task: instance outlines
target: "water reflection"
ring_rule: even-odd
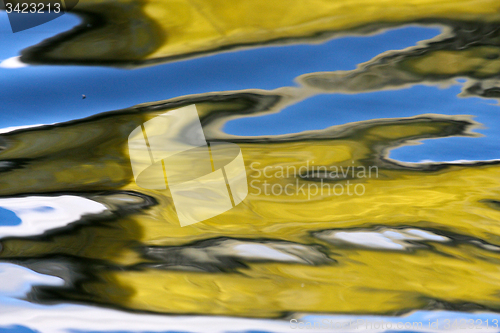
[[[497,268],[499,256],[494,227],[499,213],[496,206],[486,203],[496,199],[499,190],[495,180],[500,171],[497,162],[408,164],[389,159],[387,151],[420,139],[462,135],[475,136],[473,129],[479,125],[466,116],[425,115],[417,117],[363,121],[302,133],[262,137],[235,137],[219,131],[225,122],[234,117],[273,112],[300,96],[299,88],[283,88],[270,94],[256,92],[211,94],[158,103],[63,124],[10,132],[3,135],[5,150],[1,153],[5,163],[3,195],[21,195],[27,192],[48,192],[53,193],[85,191],[85,196],[99,196],[99,202],[109,207],[111,201],[128,208],[128,214],[107,214],[100,219],[88,214],[78,224],[27,238],[3,238],[1,258],[7,262],[15,262],[36,271],[36,267],[69,266],[72,273],[64,287],[41,286],[31,291],[29,298],[38,302],[81,302],[165,313],[188,313],[272,317],[292,312],[377,313],[397,312],[403,309],[424,309],[445,307],[458,310],[497,309],[494,293],[498,282],[493,273]],[[127,152],[127,139],[130,131],[145,121],[173,108],[194,103],[198,106],[207,140],[231,140],[241,147],[252,189],[243,204],[223,214],[186,228],[179,228],[171,198],[164,192],[139,188],[133,183]],[[313,165],[328,167],[377,167],[376,177],[354,176],[339,178],[318,174]],[[318,192],[311,184],[345,184],[363,185],[363,195]],[[266,181],[272,189],[276,183],[301,188],[291,194],[268,192],[265,188]],[[132,195],[151,203],[130,210]],[[298,171],[285,176],[267,171],[281,167]],[[396,243],[413,249],[408,253],[394,252]],[[289,302],[297,297],[312,299],[307,303]],[[360,228],[360,232],[338,233],[345,228]],[[432,286],[419,283],[432,277]],[[20,159],[24,161],[22,167],[14,164]],[[435,268],[428,269],[430,261],[436,264]],[[465,286],[475,285],[473,292]],[[353,301],[341,302],[346,297]]]
[[[351,69],[293,67],[299,72],[295,86],[280,82],[280,88],[236,90],[238,79],[215,82],[214,87],[231,87],[186,93],[160,101],[146,94],[146,103],[85,118],[42,126],[4,130],[1,135],[0,170],[0,206],[16,215],[20,221],[1,224],[1,279],[20,281],[14,285],[4,285],[0,306],[13,316],[0,318],[0,326],[22,325],[45,332],[72,330],[225,331],[236,325],[243,330],[289,331],[288,319],[322,320],[313,313],[321,313],[334,319],[373,318],[395,321],[410,318],[424,322],[437,319],[478,317],[497,321],[500,252],[499,163],[494,153],[497,145],[495,105],[475,105],[473,101],[498,98],[499,55],[498,2],[444,2],[435,7],[420,1],[410,8],[397,4],[373,4],[373,11],[361,11],[355,0],[342,6],[325,1],[312,6],[253,1],[240,8],[241,17],[217,3],[156,1],[103,3],[82,0],[77,12],[85,21],[69,32],[24,50],[19,60],[27,64],[88,65],[136,67],[167,62],[164,66],[188,65],[171,61],[266,44],[310,42],[357,33],[362,40],[381,40],[366,33],[409,23],[438,24],[444,29],[440,35],[415,44],[405,42],[399,51],[390,44],[377,45],[382,50]],[[241,147],[250,187],[248,198],[231,210],[200,223],[181,228],[169,192],[138,188],[133,179],[127,147],[128,135],[141,124],[168,111],[196,103],[207,142],[230,141]],[[438,151],[434,162],[407,162],[390,153],[430,138],[437,142],[461,138],[476,143],[474,160],[463,161],[463,148],[454,146],[453,153]],[[358,112],[337,117],[326,103],[349,100]],[[126,80],[143,74],[141,85],[158,87],[158,80],[147,81],[152,69],[139,69],[131,74],[120,73]],[[417,90],[432,101],[409,111],[407,99]],[[393,33],[423,31],[433,30],[422,27],[403,28]],[[454,101],[456,110],[438,101],[442,96]],[[37,323],[29,316],[42,316],[50,319]],[[248,51],[230,53],[233,60]],[[54,324],[62,313],[68,321]],[[268,10],[252,12],[254,5]],[[271,70],[267,75],[278,83]],[[325,51],[327,43],[316,47]]]

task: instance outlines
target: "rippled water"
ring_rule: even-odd
[[[0,332],[286,332],[309,331],[338,332],[500,332],[500,170],[498,157],[500,118],[497,101],[500,96],[500,2],[496,1],[317,1],[148,1],[80,1],[71,13],[30,30],[12,34],[6,12],[0,12],[0,105]],[[195,104],[207,142],[234,142],[242,149],[249,195],[233,209],[201,222],[181,228],[171,191],[139,188],[133,175],[128,139],[133,130],[163,113]],[[190,125],[179,132],[189,137]],[[204,208],[193,205],[193,213]]]

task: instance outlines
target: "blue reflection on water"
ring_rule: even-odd
[[[37,333],[37,332],[26,327],[17,325],[16,326],[6,327],[0,327],[0,331],[4,333]]]
[[[74,15],[64,15],[54,20],[34,28],[12,34],[12,32],[7,14],[3,10],[0,13],[0,39],[2,44],[2,48],[0,48],[0,61],[12,57],[17,56],[22,49],[38,44],[44,40],[64,31],[68,30],[79,23],[80,19]],[[15,73],[4,71],[0,68],[2,75],[13,76]]]
[[[15,226],[20,225],[22,221],[17,216],[15,213],[9,210],[0,207],[0,226]]]
[[[192,332],[184,331],[172,331],[170,330],[162,332],[154,331],[156,332],[150,331],[91,331],[93,332],[78,330],[70,330],[71,333],[190,333]]]
[[[366,120],[386,118],[411,117],[430,113],[448,115],[472,115],[477,116],[474,120],[486,125],[484,129],[476,129],[475,132],[486,135],[479,138],[461,137],[441,138],[437,140],[426,140],[424,145],[408,146],[391,151],[390,157],[397,160],[412,162],[418,162],[422,160],[444,161],[463,160],[486,160],[500,158],[498,151],[500,140],[500,117],[498,106],[487,100],[476,97],[470,98],[457,98],[461,88],[457,85],[445,89],[421,85],[405,89],[355,94],[340,94],[318,95],[287,108],[281,112],[258,117],[239,118],[231,121],[226,124],[224,131],[230,134],[254,136],[293,133],[310,130],[324,129],[331,126]]]
[[[46,206],[39,206],[41,207],[37,207],[32,210],[38,212],[43,213],[50,212],[56,210],[52,207]]]
[[[31,124],[59,122],[87,116],[104,111],[123,108],[136,104],[204,92],[255,88],[270,89],[290,85],[297,76],[306,73],[320,71],[349,70],[387,50],[400,49],[413,45],[418,41],[431,38],[440,32],[437,28],[421,27],[407,27],[387,31],[374,36],[338,38],[321,44],[266,47],[225,53],[134,70],[94,67],[62,66],[33,66],[17,69],[0,69],[0,85],[6,93],[2,99],[4,109],[16,109],[16,113],[5,113],[0,121],[0,127],[27,125],[26,119],[30,119]],[[458,87],[443,90],[432,87],[417,86],[410,89],[351,95],[334,94],[317,96],[290,107],[280,113],[257,118],[246,118],[230,121],[224,129],[229,133],[239,135],[269,135],[298,132],[368,119],[412,116],[424,113],[455,114],[472,114],[481,116],[477,119],[493,129],[482,132],[488,136],[470,145],[472,138],[455,138],[427,141],[425,146],[413,146],[393,151],[390,157],[404,161],[434,160],[438,161],[463,159],[474,160],[496,158],[495,154],[498,135],[494,130],[499,119],[491,115],[497,108],[477,99],[457,99]],[[41,33],[18,33],[16,43],[11,35],[0,55],[6,57],[13,56],[24,42],[33,42]],[[76,24],[77,19],[71,15],[66,15],[52,22],[62,31]],[[0,15],[1,34],[9,36],[5,28],[7,16]],[[82,101],[81,94],[88,98]]]
[[[395,49],[401,49],[414,45],[420,40],[434,37],[440,32],[438,28],[411,27],[397,28],[377,35],[361,37],[343,37],[320,44],[311,44],[264,47],[223,53],[150,67],[132,70],[97,67],[61,66],[32,66],[16,69],[0,69],[0,86],[3,92],[2,105],[6,110],[17,110],[0,120],[0,127],[27,125],[26,118],[33,124],[59,122],[84,117],[101,112],[129,107],[141,103],[162,100],[185,95],[218,91],[249,89],[272,89],[293,85],[293,80],[301,74],[320,71],[349,70],[385,51]],[[0,15],[0,21],[6,20],[6,15]],[[82,94],[87,95],[86,99],[82,101]],[[15,48],[17,44],[11,44],[10,48]],[[11,52],[8,56],[15,56]]]

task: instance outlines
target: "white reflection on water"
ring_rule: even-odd
[[[377,249],[392,250],[404,250],[419,246],[418,242],[447,242],[451,240],[447,237],[441,236],[428,231],[413,228],[401,229],[402,230],[385,228],[380,230],[359,230],[349,231],[327,230],[316,233],[316,237],[325,241],[332,243],[345,243],[362,247]]]
[[[20,56],[15,56],[17,57],[12,57],[4,60],[0,62],[0,68],[20,68],[29,66],[21,61],[20,60]]]
[[[447,319],[451,324],[455,319],[469,321],[473,319],[477,329],[484,333],[498,332],[498,328],[494,327],[499,321],[500,315],[491,313],[470,313],[447,311],[417,311],[401,316],[331,315],[292,314],[287,318],[276,320],[222,317],[218,316],[179,316],[133,313],[116,310],[74,304],[42,305],[22,300],[32,287],[39,285],[63,285],[65,281],[56,277],[37,273],[29,269],[12,264],[0,264],[0,329],[15,326],[22,326],[41,333],[100,332],[202,332],[206,333],[239,332],[272,332],[276,333],[313,331],[318,332],[361,332],[365,333],[398,332],[416,332],[420,333],[441,332],[468,332],[464,329],[444,329]],[[421,327],[410,330],[396,327],[398,323],[422,323]],[[350,329],[335,329],[331,323],[350,323],[354,326]],[[316,329],[299,329],[296,322],[312,325],[317,324]],[[429,323],[439,323],[438,329],[429,327]],[[393,325],[392,329],[388,330],[386,325]],[[359,326],[355,329],[355,321]],[[383,324],[385,328],[377,328]],[[291,325],[291,319],[296,320]],[[485,324],[488,319],[488,328]]]
[[[77,196],[65,195],[52,197],[46,196],[32,196],[28,197],[0,199],[0,207],[13,211],[22,221],[21,225],[11,226],[0,226],[0,238],[12,236],[30,236],[43,234],[46,231],[56,228],[64,227],[70,223],[80,220],[83,215],[100,213],[106,210],[106,206],[95,201]]]
[[[289,322],[284,320],[270,320],[201,316],[171,316],[148,314],[129,313],[116,310],[77,305],[66,305],[44,306],[17,300],[7,305],[0,303],[0,327],[19,326],[24,326],[41,333],[53,333],[105,331],[144,332],[202,332],[206,333],[231,332],[266,331],[278,333],[296,331],[289,328]]]
[[[14,264],[6,263],[0,263],[0,299],[5,299],[9,297],[24,297],[31,289],[33,285],[47,285],[56,286],[63,285],[64,281],[60,278],[48,275],[37,273],[31,270]]]

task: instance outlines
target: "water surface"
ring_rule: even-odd
[[[499,3],[491,1],[412,2],[412,6],[394,2],[321,2],[316,3],[251,1],[235,5],[219,1],[162,1],[80,2],[73,12],[44,25],[12,35],[5,12],[0,14],[2,42],[0,73],[2,110],[0,142],[0,327],[8,332],[294,332],[307,325],[329,332],[367,332],[499,331],[500,198],[498,152],[498,77],[500,70]],[[146,121],[171,110],[195,103],[207,142],[230,141],[241,147],[250,192],[243,202],[227,212],[197,224],[180,227],[170,191],[141,189],[134,181],[127,142],[130,133]]]

